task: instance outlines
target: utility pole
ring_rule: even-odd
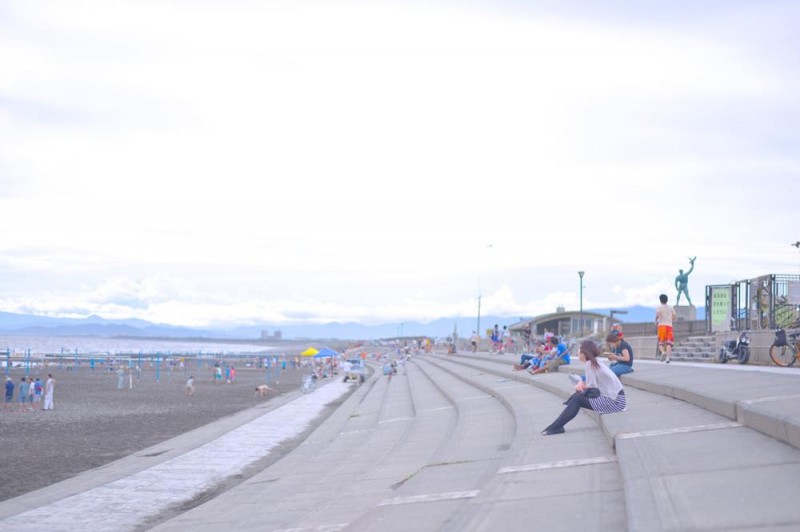
[[[579,325],[579,331],[582,336],[583,332],[583,289],[583,277],[585,273],[584,271],[579,271],[578,273],[580,281],[579,298],[580,302],[579,317],[580,322]]]

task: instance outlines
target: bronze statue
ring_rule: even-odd
[[[691,266],[690,270],[685,273],[681,268],[679,271],[679,275],[675,279],[675,285],[677,292],[676,306],[678,306],[680,302],[681,294],[684,294],[689,305],[689,306],[693,306],[688,291],[688,279],[693,270],[696,257],[690,257],[689,259]]]

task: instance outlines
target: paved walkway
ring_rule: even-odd
[[[0,530],[225,530],[333,531],[338,530],[575,530],[800,530],[800,506],[794,502],[800,470],[800,369],[636,362],[636,371],[623,378],[629,398],[628,412],[604,416],[585,411],[569,424],[565,435],[546,437],[538,434],[559,412],[572,387],[563,373],[581,370],[573,365],[558,373],[534,376],[511,370],[515,355],[423,355],[407,363],[392,380],[376,373],[362,386],[331,382],[308,395],[295,394],[263,411],[249,411],[238,418],[185,435],[125,460],[0,505]],[[275,453],[300,436],[304,440],[290,452]],[[316,421],[331,402],[337,408],[322,422]]]

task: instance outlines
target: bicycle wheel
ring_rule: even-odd
[[[790,345],[778,346],[770,346],[770,357],[775,364],[779,366],[789,366],[793,364],[796,359],[794,348]]]

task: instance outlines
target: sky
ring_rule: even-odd
[[[656,305],[660,292],[675,298],[674,277],[697,257],[688,285],[693,304],[703,306],[705,287],[770,274],[800,274],[800,201],[800,33],[800,4],[793,1],[558,2],[542,1],[293,1],[197,0],[0,1],[0,311],[67,317],[139,318],[159,323],[192,326],[350,322],[373,324],[474,316],[479,302],[482,315],[528,317],[566,309]]]

